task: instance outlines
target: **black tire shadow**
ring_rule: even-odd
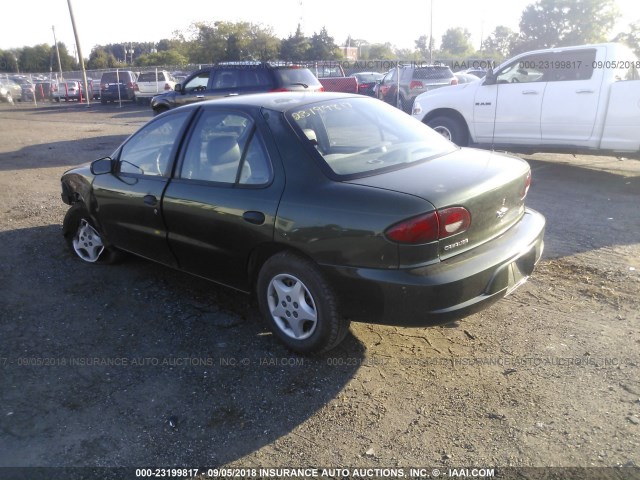
[[[294,355],[269,334],[257,313],[257,306],[245,295],[141,259],[131,258],[114,267],[82,263],[69,252],[57,225],[0,232],[0,264],[5,273],[1,278],[0,321],[2,387],[0,391],[0,466],[74,467],[219,466],[249,454],[294,431],[336,397],[356,374],[364,354],[364,346],[351,335],[332,353],[315,359]]]

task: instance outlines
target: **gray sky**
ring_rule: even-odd
[[[375,43],[389,42],[400,48],[413,48],[415,40],[421,35],[429,35],[430,6],[433,1],[433,33],[438,45],[443,34],[448,28],[457,27],[467,28],[471,33],[474,47],[479,48],[480,39],[491,33],[497,25],[506,25],[517,31],[522,10],[534,0],[484,1],[472,0],[406,0],[395,2],[368,2],[327,0],[294,0],[268,1],[260,0],[208,1],[184,3],[141,0],[126,1],[116,8],[112,5],[102,9],[99,0],[72,0],[83,53],[87,58],[93,46],[131,41],[156,41],[171,37],[174,30],[186,31],[191,23],[198,21],[246,21],[271,26],[278,37],[285,37],[294,32],[299,21],[305,34],[310,35],[325,26],[338,44],[344,42],[348,35]],[[75,42],[66,0],[28,0],[29,9],[20,8],[11,15],[4,15],[0,32],[0,50],[54,42],[51,26],[55,26],[57,39],[65,43],[72,53]],[[640,20],[640,3],[636,0],[616,0],[623,15],[616,28],[616,32],[624,30],[629,23]],[[184,5],[184,8],[174,8],[163,5]],[[26,17],[29,10],[33,16]]]

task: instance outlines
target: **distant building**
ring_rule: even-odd
[[[358,60],[358,47],[354,47],[344,46],[343,47],[339,47],[343,55],[345,60],[349,60],[354,61]]]

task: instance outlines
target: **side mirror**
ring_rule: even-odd
[[[113,169],[113,160],[109,157],[105,157],[96,160],[91,163],[90,168],[92,175],[100,175],[110,173],[112,173]]]
[[[484,85],[492,85],[496,84],[497,77],[495,73],[494,72],[492,67],[490,67],[487,72],[484,78]]]
[[[174,90],[175,92],[179,93],[183,93],[183,88],[182,84],[179,83],[175,85]]]

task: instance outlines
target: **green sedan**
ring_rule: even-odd
[[[62,178],[62,198],[70,207],[63,224],[65,237],[76,256],[88,263],[112,262],[128,252],[254,295],[263,317],[278,338],[292,350],[305,354],[320,353],[336,347],[345,337],[351,320],[402,326],[426,326],[452,322],[485,307],[514,290],[528,278],[542,254],[545,217],[524,206],[531,179],[530,166],[521,159],[492,152],[457,147],[420,122],[381,101],[359,95],[281,92],[233,97],[190,105],[160,114],[131,136],[111,156],[66,172]]]

